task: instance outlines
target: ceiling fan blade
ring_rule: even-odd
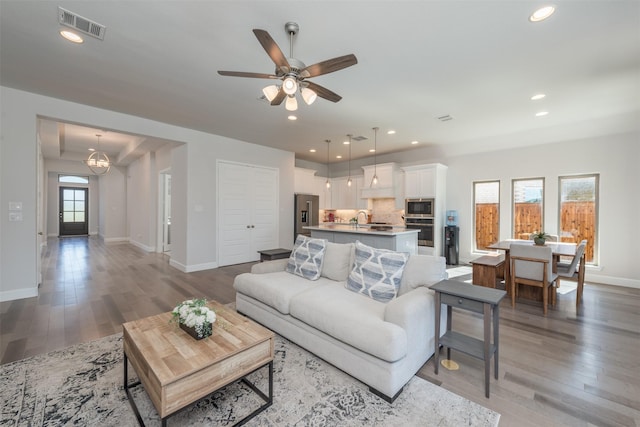
[[[291,68],[286,58],[281,50],[277,44],[272,38],[267,31],[259,29],[253,29],[253,31],[258,40],[264,49],[280,71],[284,74],[288,72]]]
[[[306,81],[307,87],[315,92],[318,96],[333,102],[338,102],[343,98],[335,93],[321,86],[311,82]]]
[[[286,94],[282,89],[283,88],[280,88],[278,93],[275,98],[271,101],[270,105],[274,106],[279,105],[283,102],[287,95]]]
[[[246,72],[230,71],[220,71],[219,69],[218,74],[225,76],[243,77],[250,78],[254,78],[275,79],[279,79],[279,77],[275,75],[271,74],[259,73]]]
[[[337,71],[348,67],[357,64],[357,59],[354,54],[350,54],[324,61],[308,66],[300,71],[300,76],[304,78],[313,77]]]

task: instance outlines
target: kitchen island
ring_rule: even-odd
[[[311,237],[325,239],[331,242],[338,243],[353,243],[357,240],[366,245],[378,248],[413,254],[417,253],[418,229],[408,229],[402,226],[377,226],[361,225],[357,227],[350,224],[336,224],[334,225],[329,225],[307,226],[303,228],[311,231]]]

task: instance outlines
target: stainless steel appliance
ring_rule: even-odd
[[[434,218],[406,217],[405,215],[405,224],[406,228],[419,230],[418,237],[418,245],[423,246],[434,247]]]
[[[435,212],[434,207],[434,199],[432,198],[424,199],[421,198],[417,199],[405,199],[405,217],[422,218],[433,218]]]
[[[294,211],[294,241],[298,234],[302,234],[308,236],[312,235],[311,234],[310,230],[304,229],[303,226],[317,226],[319,223],[319,196],[306,194],[295,194]]]

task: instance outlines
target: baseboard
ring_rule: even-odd
[[[188,273],[198,271],[213,269],[218,268],[218,264],[215,262],[198,264],[194,265],[185,265],[173,259],[170,259],[169,264],[173,267],[185,273]]]
[[[134,240],[129,239],[129,243],[149,253],[151,252],[155,252],[155,246],[144,245],[143,243],[138,242]]]
[[[127,243],[129,242],[129,238],[125,237],[119,237],[105,238],[101,236],[104,242],[107,243]]]
[[[608,285],[626,287],[631,288],[640,289],[640,280],[636,279],[630,279],[610,276],[590,274],[587,267],[585,275],[585,282],[590,283],[604,284]]]
[[[38,286],[30,288],[13,290],[7,291],[0,291],[0,302],[16,300],[20,299],[38,297]]]

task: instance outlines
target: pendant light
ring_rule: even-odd
[[[330,155],[329,150],[329,145],[331,142],[331,140],[325,140],[325,141],[327,144],[327,173],[326,188],[329,189],[331,188],[331,183],[329,177],[330,177],[329,158]]]
[[[370,187],[374,187],[377,186],[378,182],[377,171],[377,132],[379,128],[375,127],[373,128],[374,132],[374,174],[371,181],[370,186]]]
[[[352,186],[351,171],[351,152],[352,134],[347,134],[347,135],[349,138],[349,160],[348,164],[349,170],[349,174],[347,182],[347,186],[350,187]]]
[[[101,134],[95,134],[98,139],[97,150],[92,153],[84,162],[95,175],[103,175],[109,172],[112,163],[106,153],[100,150],[100,140]]]

